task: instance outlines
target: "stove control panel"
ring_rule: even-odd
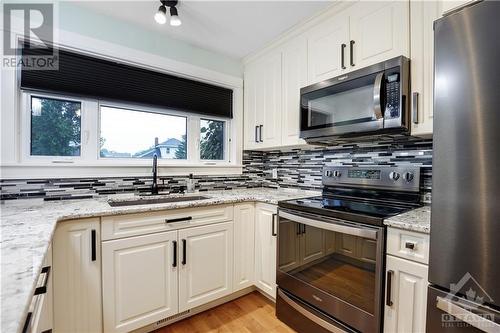
[[[369,188],[383,188],[416,192],[419,191],[420,179],[420,168],[412,166],[330,166],[323,169],[323,186],[351,186]]]

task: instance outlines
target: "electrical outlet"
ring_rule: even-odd
[[[272,177],[273,179],[277,179],[278,177],[278,169],[274,168],[273,170],[272,168]]]

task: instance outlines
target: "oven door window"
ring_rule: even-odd
[[[307,93],[301,95],[301,130],[305,131],[310,130],[332,127],[352,125],[359,123],[373,122],[377,120],[375,109],[374,90],[376,78],[376,74],[372,74],[354,80],[341,83]]]
[[[371,314],[374,314],[375,308],[377,244],[376,240],[318,228],[311,226],[280,218],[279,229],[279,248],[278,269],[283,273],[290,275],[304,283],[308,284]]]

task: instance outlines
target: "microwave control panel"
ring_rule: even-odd
[[[386,99],[385,118],[387,119],[398,118],[400,115],[400,84],[399,73],[388,74],[386,81]]]

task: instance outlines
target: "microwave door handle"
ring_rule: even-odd
[[[324,222],[320,220],[311,219],[306,217],[288,213],[289,212],[280,211],[278,215],[280,218],[284,218],[291,221],[318,228],[335,232],[376,240],[377,238],[377,230],[373,230],[368,228],[352,226],[342,223],[328,222]]]
[[[375,119],[379,120],[379,119],[383,118],[383,109],[382,105],[383,95],[382,97],[383,89],[383,85],[384,73],[378,73],[375,79],[374,86],[373,94],[374,112]]]

